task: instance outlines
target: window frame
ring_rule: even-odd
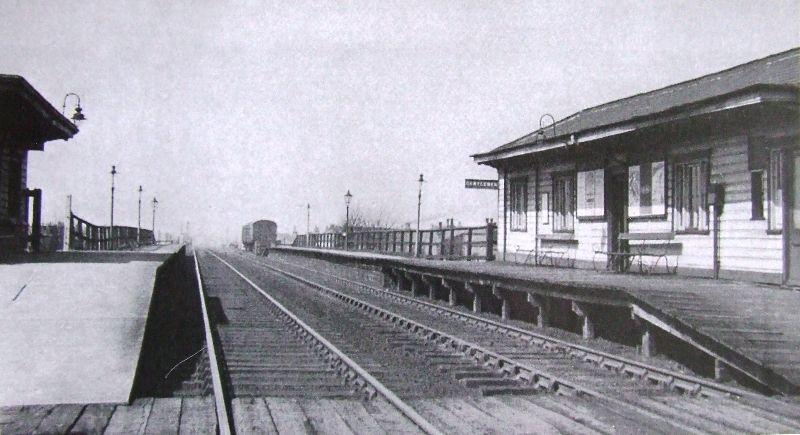
[[[767,208],[766,212],[767,230],[767,234],[782,234],[784,226],[784,198],[785,179],[786,175],[785,170],[786,153],[784,149],[780,147],[773,147],[768,149],[767,188]],[[773,206],[773,198],[776,196],[780,207]],[[774,154],[778,156],[778,160],[776,164],[773,159]],[[778,176],[774,176],[777,168]]]
[[[509,196],[509,230],[513,232],[527,232],[528,190],[528,176],[516,176],[509,178],[508,194]],[[522,196],[519,206],[520,210],[516,210],[515,203],[515,195],[519,190],[520,184],[522,188],[521,191]],[[514,218],[515,212],[518,217]]]
[[[551,200],[552,204],[551,207],[552,211],[551,222],[553,233],[574,233],[577,219],[576,213],[577,201],[577,186],[576,171],[552,172],[551,179],[551,190],[552,196]],[[556,213],[561,209],[559,200],[560,196],[557,189],[557,182],[561,180],[568,180],[571,184],[571,192],[565,192],[564,199],[570,197],[571,210],[569,211],[570,219],[563,218],[563,222],[559,219],[560,213]],[[560,225],[569,223],[563,227]]]
[[[672,165],[672,199],[671,203],[673,231],[677,234],[698,234],[705,235],[710,234],[710,205],[708,201],[711,173],[711,160],[708,152],[701,155],[694,155],[681,158],[676,158]],[[698,172],[697,181],[701,183],[702,189],[698,189],[698,196],[702,204],[698,211],[702,212],[703,216],[698,216],[697,222],[692,221],[689,225],[683,225],[678,219],[683,217],[683,194],[686,183],[684,179],[687,167],[696,167]],[[690,219],[694,218],[695,212],[693,208],[687,212]],[[695,190],[695,186],[691,185],[690,189]],[[693,195],[690,199],[694,199]]]
[[[658,155],[657,157],[648,159],[642,158],[633,161],[625,168],[628,181],[626,200],[626,218],[628,222],[643,221],[667,221],[669,214],[669,207],[670,209],[668,190],[673,178],[672,173],[673,169],[666,155]],[[662,173],[663,181],[663,188],[662,192],[663,204],[663,213],[655,213],[631,215],[630,192],[631,192],[630,177],[630,166],[640,166],[639,181],[641,185],[641,166],[646,165],[650,167],[651,181],[652,184],[652,168],[654,163],[663,163]],[[651,208],[652,204],[653,191],[651,188]]]

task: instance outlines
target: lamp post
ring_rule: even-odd
[[[114,165],[112,165],[112,169],[110,173],[111,175],[111,191],[110,214],[110,235],[111,249],[114,249],[114,203],[115,181],[115,176],[117,172]]]
[[[137,246],[140,246],[141,244],[140,234],[141,230],[141,199],[143,190],[141,185],[139,185],[138,192],[138,210],[137,233]]]
[[[154,197],[153,196],[152,205],[152,224],[153,244],[157,243],[156,236],[155,223],[156,209],[158,204],[158,200]]]
[[[345,197],[346,209],[345,233],[345,250],[349,250],[349,206],[352,199],[352,195],[349,190],[348,190],[344,197]]]
[[[68,97],[73,96],[76,98],[77,102],[73,115],[70,118],[75,125],[80,121],[86,120],[86,116],[82,113],[82,109],[80,103],[80,96],[74,93],[69,92],[65,96],[62,105],[62,115],[65,114],[66,104]]]
[[[417,225],[416,231],[417,235],[417,240],[416,255],[418,258],[421,254],[421,239],[420,228],[421,206],[421,200],[422,188],[424,181],[423,174],[420,174],[418,181],[419,185],[418,196],[418,202]]]
[[[310,232],[310,203],[308,203],[307,206],[307,223],[306,240],[306,244],[308,247],[308,239]]]

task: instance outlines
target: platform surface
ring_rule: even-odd
[[[157,269],[166,258],[161,255],[144,258],[136,254],[131,259],[117,253],[111,261],[95,253],[84,255],[71,253],[53,261],[28,263],[0,264],[0,348],[0,406],[66,403],[125,403],[129,398],[137,365]]]
[[[800,385],[800,294],[798,290],[738,281],[718,280],[672,275],[623,274],[591,270],[528,266],[502,262],[448,261],[419,259],[366,252],[353,252],[306,248],[280,247],[281,250],[306,252],[359,260],[378,265],[399,264],[432,271],[445,271],[475,277],[497,277],[528,283],[533,286],[550,286],[564,293],[576,291],[643,307],[674,324],[678,324],[720,346],[728,348],[755,363],[776,373],[796,386]]]

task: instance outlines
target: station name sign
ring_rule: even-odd
[[[496,190],[499,188],[498,184],[498,180],[484,179],[465,179],[465,188],[472,189],[485,189]]]

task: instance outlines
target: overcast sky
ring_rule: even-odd
[[[800,1],[606,2],[417,2],[407,1],[277,2],[82,1],[78,2],[3,1],[0,5],[0,72],[22,75],[59,110],[67,92],[79,93],[87,118],[75,139],[48,143],[44,152],[30,153],[28,185],[44,189],[44,221],[63,219],[66,195],[72,194],[75,213],[97,224],[108,224],[111,164],[118,165],[115,224],[136,226],[138,184],[144,187],[143,225],[150,228],[152,196],[160,200],[156,227],[176,232],[189,220],[194,235],[208,241],[235,240],[243,223],[265,217],[277,221],[280,231],[305,230],[305,204],[311,203],[311,228],[343,220],[345,191],[352,191],[354,205],[368,214],[382,214],[397,223],[416,222],[416,178],[425,173],[422,219],[430,223],[452,217],[466,225],[497,217],[497,192],[463,189],[464,178],[496,178],[495,170],[474,164],[468,155],[493,148],[536,129],[544,112],[560,118],[587,107],[699,76],[800,45]]]

